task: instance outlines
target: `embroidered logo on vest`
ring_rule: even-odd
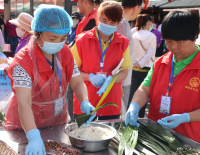
[[[200,80],[196,77],[192,78],[190,81],[189,80],[190,86],[194,87],[198,87],[200,82]]]
[[[200,80],[196,77],[195,77],[191,79],[190,80],[189,82],[190,86],[185,86],[186,89],[192,90],[198,92],[199,92],[199,89],[195,88],[199,86],[200,82]]]

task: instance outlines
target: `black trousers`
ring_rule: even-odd
[[[131,86],[129,100],[128,108],[130,104],[134,94],[141,84],[145,78],[147,76],[148,72],[142,72],[134,71],[133,69],[132,74]],[[146,103],[144,107],[140,109],[139,116],[141,118],[143,118],[145,114],[145,110],[147,105]],[[149,70],[151,68],[145,67],[143,69]]]

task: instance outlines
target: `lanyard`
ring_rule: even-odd
[[[101,40],[99,34],[98,32],[98,35],[99,41],[101,52],[101,54],[100,67],[102,71],[104,66],[103,59],[106,53],[109,46],[105,49],[104,54],[102,50]],[[112,40],[111,39],[110,37],[110,44],[108,45],[110,45]]]
[[[182,70],[175,76],[173,76],[174,70],[174,64],[173,57],[172,55],[171,68],[170,81],[169,86],[167,90],[167,96],[168,96],[171,86],[172,88],[173,82],[178,74],[181,72],[182,72]]]
[[[58,66],[58,63],[57,66],[57,70],[60,84],[61,87],[61,74],[60,70]],[[45,57],[48,62],[50,65],[51,66],[53,67],[51,62]]]

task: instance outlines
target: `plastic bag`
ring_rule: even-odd
[[[12,93],[9,94],[5,99],[0,102],[0,108],[2,111],[2,112],[6,114],[7,111],[10,104],[11,99],[14,95],[13,91]]]

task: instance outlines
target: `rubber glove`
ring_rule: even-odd
[[[99,98],[102,94],[103,93],[104,93],[107,88],[112,80],[112,76],[108,76],[105,81],[103,85],[99,90],[97,93],[98,95],[99,93]]]
[[[130,105],[128,110],[126,114],[125,122],[126,126],[129,124],[133,126],[135,126],[139,127],[140,124],[138,122],[137,124],[137,120],[140,108],[138,104],[136,102],[132,102]]]
[[[168,129],[173,129],[177,127],[178,126],[183,123],[191,121],[190,120],[190,115],[188,113],[185,113],[181,114],[176,114],[169,116],[168,116],[164,118],[161,118],[163,119],[157,121],[163,128]],[[171,122],[168,122],[169,121]]]
[[[106,78],[99,75],[94,75],[92,72],[89,76],[89,80],[93,85],[94,86],[97,88],[101,87],[103,84]]]
[[[92,111],[95,109],[91,104],[91,103],[87,101],[83,101],[85,102],[82,102],[81,107],[81,111],[87,114],[88,116],[91,112]],[[85,125],[88,125],[96,116],[96,112],[86,121]]]
[[[40,131],[37,129],[33,129],[29,131],[28,131],[26,135],[26,136],[28,140],[28,144],[26,148],[26,153],[24,154],[29,155],[46,155],[46,153],[43,141],[40,135]]]

